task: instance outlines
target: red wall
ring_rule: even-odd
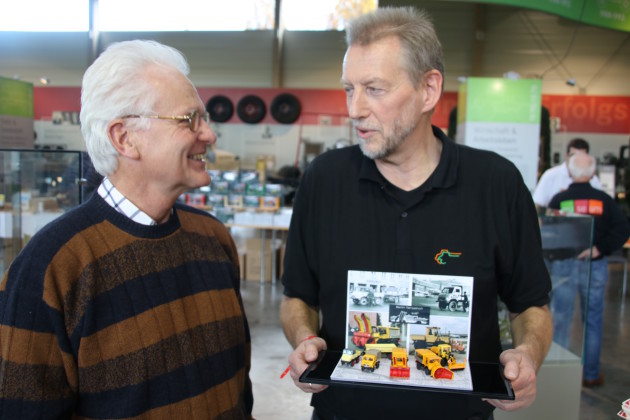
[[[264,118],[259,124],[278,124],[270,114],[269,107],[275,96],[281,93],[291,93],[299,99],[302,109],[301,115],[303,124],[318,124],[318,115],[325,115],[332,116],[332,124],[337,125],[343,124],[343,120],[347,115],[344,90],[338,89],[285,89],[263,88],[198,88],[201,99],[206,103],[213,95],[223,95],[231,99],[235,108],[239,100],[246,95],[257,95],[263,100],[267,107],[267,112]],[[34,119],[39,120],[51,119],[52,111],[80,111],[80,87],[34,87]],[[457,103],[457,93],[445,92],[436,109],[433,119],[434,124],[441,127],[448,127],[448,115],[450,111]],[[228,123],[242,123],[235,111]]]
[[[630,134],[630,97],[611,96],[561,95],[543,95],[542,103],[549,111],[551,116],[560,118],[561,125],[569,132],[618,134]]]
[[[561,125],[569,132],[619,134],[630,134],[630,97],[614,96],[558,95],[543,95],[542,104],[549,109],[551,116],[560,118]],[[214,95],[221,94],[231,99],[235,108],[239,100],[246,95],[258,95],[267,105],[267,114],[259,124],[277,124],[269,112],[269,107],[274,97],[281,93],[291,93],[299,99],[302,107],[302,124],[317,124],[319,114],[333,116],[332,124],[342,124],[342,117],[347,115],[344,92],[340,89],[286,89],[264,88],[199,88],[200,97],[205,103]],[[80,87],[34,87],[34,119],[39,120],[51,119],[52,111],[80,111]],[[448,127],[448,116],[452,108],[457,105],[457,92],[445,92],[435,110],[432,121],[436,125],[443,128]],[[242,123],[235,111],[228,123]]]

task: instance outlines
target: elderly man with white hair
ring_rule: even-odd
[[[251,419],[253,401],[250,378],[250,337],[239,289],[238,253],[226,227],[211,215],[176,202],[182,192],[211,183],[205,164],[206,147],[216,142],[202,101],[187,75],[189,68],[183,55],[175,49],[152,41],[127,41],[111,45],[88,69],[83,78],[81,119],[83,136],[94,167],[105,178],[88,201],[68,212],[37,233],[11,265],[1,284],[0,298],[0,418],[94,418]]]
[[[622,247],[630,235],[630,225],[614,199],[602,191],[591,186],[590,182],[596,171],[596,163],[593,157],[584,153],[573,154],[568,161],[568,169],[573,182],[566,190],[555,195],[549,203],[549,208],[559,210],[563,213],[583,214],[592,216],[594,225],[592,247],[579,251],[576,257],[552,262],[551,271],[554,276],[568,277],[569,281],[555,288],[552,293],[552,309],[554,325],[554,341],[568,348],[575,295],[579,292],[582,318],[585,323],[585,335],[583,375],[583,385],[587,387],[603,385],[603,378],[600,372],[600,358],[605,285],[608,277],[606,256]]]

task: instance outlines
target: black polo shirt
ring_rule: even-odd
[[[547,206],[552,209],[561,209],[561,203],[568,200],[576,207],[573,212],[579,214],[585,214],[593,216],[593,245],[597,247],[601,254],[600,259],[622,248],[630,234],[630,227],[627,219],[614,199],[605,192],[591,186],[589,182],[574,182],[565,190],[555,195]]]
[[[284,263],[283,282],[285,295],[302,299],[310,305],[320,307],[323,322],[320,334],[327,342],[330,349],[344,349],[346,335],[347,272],[353,270],[467,276],[474,278],[469,358],[475,361],[497,361],[501,351],[497,311],[497,295],[503,300],[511,312],[519,313],[531,306],[547,304],[551,283],[542,258],[540,232],[534,204],[518,170],[512,163],[497,154],[456,144],[434,126],[434,134],[444,143],[439,165],[426,182],[414,191],[404,192],[391,185],[379,172],[373,160],[364,157],[358,146],[328,151],[315,159],[305,172],[295,198]],[[410,414],[422,407],[422,414],[451,418],[462,418],[477,413],[485,416],[492,408],[478,399],[449,394],[399,391],[383,392],[334,386],[314,396],[313,404],[349,419]],[[433,258],[443,249],[461,254],[441,265]]]

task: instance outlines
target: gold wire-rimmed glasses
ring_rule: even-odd
[[[189,128],[192,132],[196,132],[199,128],[200,122],[203,119],[208,125],[210,122],[210,116],[208,112],[201,113],[195,109],[186,115],[176,116],[145,115],[127,115],[120,118],[126,119],[133,118],[144,118],[161,119],[181,121],[188,121]]]

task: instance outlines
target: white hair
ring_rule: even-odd
[[[596,163],[595,159],[591,156],[585,153],[573,154],[569,159],[568,166],[569,173],[572,179],[590,179],[594,176],[596,169]]]
[[[106,176],[115,172],[118,165],[118,153],[111,143],[108,136],[108,126],[111,121],[126,115],[136,114],[140,115],[151,114],[158,95],[145,77],[145,72],[148,67],[155,66],[178,71],[187,76],[189,72],[189,65],[181,52],[173,48],[154,41],[142,40],[133,40],[111,44],[94,62],[85,72],[82,84],[80,121],[82,133],[88,153],[97,172]],[[130,121],[131,124],[137,124],[138,128],[148,128],[150,122],[144,119]]]

